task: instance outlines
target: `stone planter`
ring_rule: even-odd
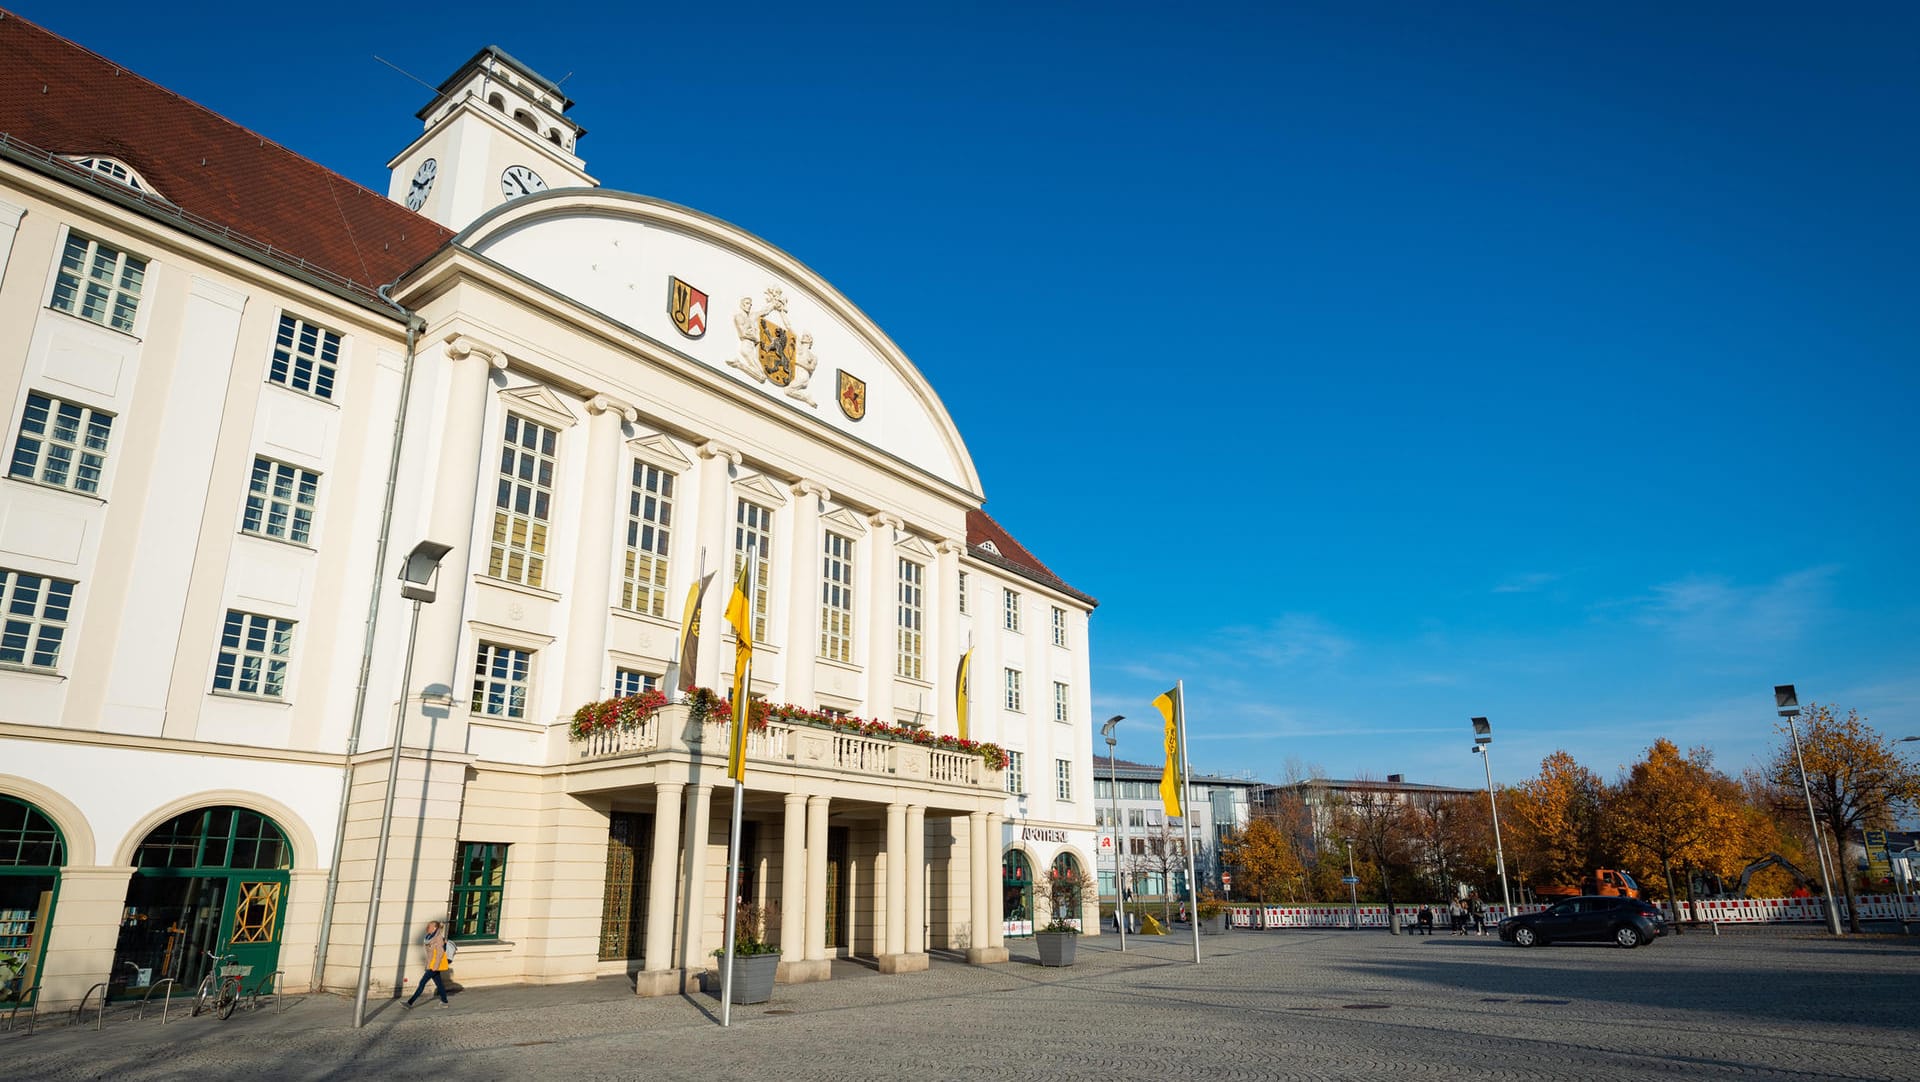
[[[1076,957],[1078,935],[1070,932],[1048,932],[1042,931],[1035,933],[1035,939],[1038,950],[1040,962],[1043,966],[1061,967],[1074,965]]]
[[[1200,932],[1205,935],[1213,935],[1224,934],[1227,929],[1227,917],[1225,912],[1211,917],[1204,917],[1200,919]]]
[[[736,955],[733,964],[732,1002],[738,1004],[754,1004],[767,1002],[771,998],[781,957],[779,953],[748,955]],[[723,974],[717,969],[707,974],[708,991],[718,997],[723,992]]]

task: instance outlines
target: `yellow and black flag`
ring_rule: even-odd
[[[741,555],[741,564],[724,614],[737,635],[735,669],[732,687],[732,721],[729,744],[728,776],[735,781],[743,782],[748,720],[749,675],[753,650],[751,598],[754,586],[755,554],[748,552]]]
[[[1166,759],[1160,790],[1166,815],[1170,817],[1182,817],[1181,786],[1184,750],[1181,743],[1181,715],[1183,708],[1181,689],[1177,686],[1155,699],[1153,704],[1166,718],[1165,741]]]
[[[704,595],[714,576],[714,572],[709,572],[690,587],[684,611],[681,638],[679,683],[681,690],[690,690],[697,685],[696,670],[700,629],[699,614]]]
[[[973,651],[970,649],[963,653],[958,665],[956,680],[956,700],[958,725],[957,730],[960,740],[969,739],[969,672],[971,655]]]

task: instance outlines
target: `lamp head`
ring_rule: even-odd
[[[1774,686],[1774,692],[1778,715],[1784,717],[1794,717],[1799,713],[1796,689],[1793,684]]]
[[[1475,745],[1481,745],[1491,743],[1490,724],[1486,717],[1474,717],[1470,719],[1475,734]]]
[[[1110,745],[1116,742],[1114,734],[1118,724],[1124,720],[1124,716],[1115,715],[1102,725],[1101,731],[1102,735]]]
[[[435,581],[440,560],[452,551],[452,546],[424,539],[415,545],[406,557],[399,576],[402,582],[401,594],[405,599],[430,603],[436,598]]]

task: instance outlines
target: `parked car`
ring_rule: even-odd
[[[1558,941],[1611,941],[1630,949],[1666,934],[1666,919],[1658,908],[1642,900],[1616,896],[1583,896],[1557,902],[1543,911],[1506,918],[1497,926],[1501,940],[1527,947]]]

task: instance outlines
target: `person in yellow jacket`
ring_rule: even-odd
[[[435,987],[441,1008],[450,1006],[444,981],[445,974],[451,967],[451,953],[446,933],[439,921],[429,921],[422,940],[426,956],[426,969],[413,994],[402,1005],[407,1008],[413,1007],[430,979]]]

